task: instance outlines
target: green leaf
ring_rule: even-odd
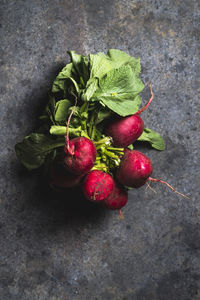
[[[100,123],[105,119],[111,116],[112,112],[109,110],[107,109],[109,108],[103,108],[97,113],[97,117],[95,121],[95,124],[99,124]]]
[[[89,78],[89,64],[88,60],[85,56],[75,53],[75,51],[68,51],[69,56],[70,55],[72,63],[73,63],[73,68],[75,75],[79,74],[78,75],[80,79],[80,84],[81,82],[83,86],[85,86]]]
[[[140,60],[141,59],[132,57],[124,52],[120,50],[114,49],[110,49],[107,54],[107,55],[103,53],[100,52],[95,55],[91,54],[90,57],[90,78],[87,83],[85,91],[83,91],[82,98],[85,101],[89,101],[92,97],[97,89],[98,89],[98,85],[99,79],[100,79],[104,76],[110,71],[116,69],[118,69],[123,66],[129,66],[132,70],[136,78],[137,77],[138,77],[140,73],[141,68],[140,64]]]
[[[161,151],[165,149],[165,144],[163,139],[160,134],[148,128],[145,128],[142,134],[138,139],[138,141],[142,141],[149,142],[153,148],[154,148]]]
[[[53,94],[54,93],[66,90],[65,89],[65,85],[66,79],[71,77],[72,75],[73,68],[73,64],[71,63],[69,63],[60,71],[53,83],[52,90]]]
[[[98,79],[104,76],[107,72],[111,70],[112,68],[111,62],[104,53],[99,52],[98,54],[94,55],[95,54],[91,54],[89,55],[90,61],[90,78],[87,82],[85,90],[83,92],[82,97],[83,101],[89,101],[95,92],[98,88],[98,84],[99,80]]]
[[[138,94],[143,90],[144,86],[141,80],[133,71],[131,67],[127,65],[128,66],[123,66],[118,69],[114,69],[108,72],[104,77],[99,80],[99,87],[94,94],[91,99],[93,101],[101,101],[105,105],[118,114],[124,116],[130,115],[137,112],[141,100]]]
[[[131,150],[135,149],[134,148],[132,144],[130,144],[127,148]]]
[[[102,77],[108,72],[112,69],[117,69],[124,65],[129,65],[136,74],[139,75],[141,70],[140,59],[138,58],[133,57],[129,55],[123,51],[116,49],[109,49],[107,53],[107,54],[100,52],[95,55],[91,54],[90,57],[90,70],[91,68],[90,78],[95,77],[100,78]]]
[[[106,56],[105,54],[104,57],[108,59],[110,62],[112,66],[112,68],[116,68],[115,69],[119,68],[124,65],[129,65],[136,74],[139,75],[141,70],[140,59],[138,58],[133,57],[122,51],[117,49],[109,49]]]
[[[75,51],[69,51],[68,54],[70,55],[71,59],[72,62],[66,65],[61,71],[56,78],[53,83],[52,90],[53,94],[58,92],[63,91],[66,96],[68,90],[73,86],[78,94],[80,94],[81,89],[81,85],[84,88],[89,78],[89,63],[86,57],[81,55],[76,54]],[[68,78],[71,81],[67,81]],[[80,86],[79,88],[79,84],[80,82]]]
[[[94,77],[90,79],[87,83],[86,89],[83,92],[82,97],[83,101],[89,101],[92,97],[95,92],[98,88],[98,78]]]
[[[55,111],[55,97],[51,95],[50,98],[50,99],[44,110],[43,115],[40,116],[40,119],[48,122],[49,120],[53,123],[55,123],[54,117]]]
[[[56,103],[55,110],[55,121],[58,122],[65,122],[67,121],[69,108],[71,105],[70,101],[66,99],[62,100],[61,100]]]
[[[89,55],[90,59],[90,78],[97,77],[95,78],[100,78],[102,77],[108,72],[112,69],[112,66],[110,62],[105,56],[104,54],[100,53],[99,53],[95,55],[91,54]]]
[[[65,139],[60,137],[61,138],[54,139],[43,134],[33,133],[32,134],[28,136],[21,142],[15,145],[15,150],[18,158],[25,167],[30,170],[35,169],[41,166],[45,161],[46,156],[53,150],[58,147],[61,147],[65,145]]]

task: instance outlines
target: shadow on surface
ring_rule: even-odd
[[[30,172],[25,169],[18,161],[15,166],[11,166],[12,171],[16,177],[16,185],[22,185],[22,189],[24,193],[21,200],[21,204],[24,208],[24,210],[27,214],[26,218],[28,219],[29,208],[42,214],[37,222],[45,223],[45,220],[50,219],[49,222],[55,222],[59,224],[89,222],[98,222],[105,214],[105,208],[90,202],[84,198],[80,188],[67,189],[59,192],[53,191],[48,185],[48,184],[42,176],[42,170],[37,170]],[[27,135],[32,132],[36,132],[40,125],[40,121],[38,117],[42,114],[49,100],[49,88],[54,79],[64,66],[62,63],[59,63],[49,70],[49,71],[42,88],[37,88],[37,83],[31,90],[28,103],[24,99],[23,114],[24,116],[25,114],[30,122],[26,129],[28,130]],[[17,126],[22,128],[28,122],[26,118],[23,123],[19,122]],[[16,108],[19,116],[22,114],[22,108]],[[17,142],[21,141],[17,137]]]
[[[135,141],[133,145],[134,149],[135,150],[142,151],[151,150],[156,150],[154,149],[153,149],[149,143],[147,142],[140,141],[136,141],[136,143]]]
[[[40,182],[38,185],[37,191],[39,191],[39,198],[41,201],[40,205],[41,209],[45,209],[48,205],[48,209],[52,210],[54,213],[63,214],[70,219],[71,218],[78,218],[83,217],[95,220],[97,220],[105,209],[104,208],[89,201],[85,198],[82,192],[80,187],[64,189],[59,191],[55,191],[50,188],[46,182],[43,182],[43,186]]]
[[[105,218],[106,209],[97,204],[91,202],[86,199],[83,194],[80,187],[64,189],[55,191],[49,186],[47,181],[42,177],[41,170],[39,170],[29,173],[26,169],[21,166],[18,167],[17,174],[18,180],[24,185],[23,190],[26,190],[26,193],[24,197],[23,205],[25,206],[25,211],[30,209],[37,210],[41,214],[39,222],[43,219],[42,223],[45,221],[44,219],[49,220],[49,222],[57,223],[60,226],[67,224],[77,224],[97,223]],[[29,182],[32,181],[33,186],[31,187],[31,191],[25,187],[27,180],[27,176]]]

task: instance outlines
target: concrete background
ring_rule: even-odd
[[[200,122],[199,89],[200,68],[199,61],[199,19],[200,9],[198,0],[137,0],[97,0],[48,0],[44,1],[14,0],[0,0],[0,123],[0,192],[0,300],[87,300],[91,299],[142,300],[200,300],[200,170],[199,165],[200,153],[199,120]],[[152,160],[154,167],[154,177],[165,179],[180,191],[190,196],[189,200],[178,196],[161,184],[151,184],[157,194],[145,187],[130,191],[128,205],[123,209],[125,220],[120,220],[117,212],[107,211],[85,201],[79,193],[69,193],[65,195],[56,195],[43,186],[37,172],[27,173],[16,159],[14,145],[37,126],[37,117],[47,100],[47,94],[53,80],[60,69],[68,60],[65,50],[75,50],[81,54],[96,53],[111,48],[118,48],[141,58],[142,68],[142,79],[146,85],[152,79],[155,98],[149,109],[142,115],[147,126],[163,134],[167,149],[163,152],[140,147]],[[144,104],[150,95],[147,87],[142,95]]]

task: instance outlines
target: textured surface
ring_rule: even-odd
[[[200,75],[199,54],[199,8],[197,0],[144,0],[97,0],[49,0],[45,1],[13,0],[0,0],[0,8],[0,69],[0,120],[1,124],[0,139],[0,245],[0,300],[86,300],[90,299],[103,300],[113,299],[122,300],[200,300],[200,206],[199,191],[200,187],[199,148],[200,143],[199,132],[200,117],[199,96],[199,81]],[[57,72],[67,60],[66,49],[73,49],[82,54],[99,51],[105,51],[109,48],[119,48],[135,56],[141,57],[142,69],[142,78],[146,85],[152,79],[155,99],[151,106],[142,116],[147,126],[162,133],[166,142],[166,151],[159,152],[145,148],[141,149],[152,159],[154,166],[154,177],[165,179],[183,193],[191,195],[189,200],[180,197],[159,184],[151,184],[157,193],[145,187],[130,192],[129,202],[124,209],[125,219],[120,221],[117,213],[104,210],[88,203],[79,194],[56,195],[42,187],[37,173],[28,173],[19,165],[14,152],[14,145],[34,129],[37,123],[36,117],[43,107],[47,99],[47,93]],[[147,88],[143,94],[143,104],[150,95]]]

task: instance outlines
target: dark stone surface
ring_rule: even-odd
[[[0,0],[0,89],[1,93],[0,108],[1,123],[0,138],[1,149],[0,156],[0,183],[1,187],[0,208],[0,300],[33,300],[86,300],[90,299],[145,300],[200,300],[200,210],[199,193],[200,187],[199,148],[200,144],[199,131],[200,118],[199,101],[199,77],[200,73],[199,56],[199,13],[199,2],[194,0],[139,1],[123,0],[76,0],[33,1],[25,0]],[[99,51],[105,51],[109,48],[119,48],[135,56],[141,57],[142,69],[142,78],[146,85],[152,79],[155,99],[150,108],[142,115],[147,126],[163,134],[167,146],[165,152],[159,152],[145,148],[141,149],[152,159],[154,166],[154,177],[162,178],[172,184],[180,191],[191,196],[189,200],[175,194],[164,186],[152,184],[157,193],[145,188],[130,191],[129,201],[124,210],[125,219],[120,221],[117,212],[110,212],[86,202],[79,194],[70,192],[66,195],[57,195],[43,188],[37,173],[27,173],[16,159],[14,145],[35,128],[38,114],[47,100],[47,93],[56,74],[63,64],[67,62],[66,50],[73,49],[82,54]],[[143,94],[143,104],[149,98],[149,92],[146,88]]]

